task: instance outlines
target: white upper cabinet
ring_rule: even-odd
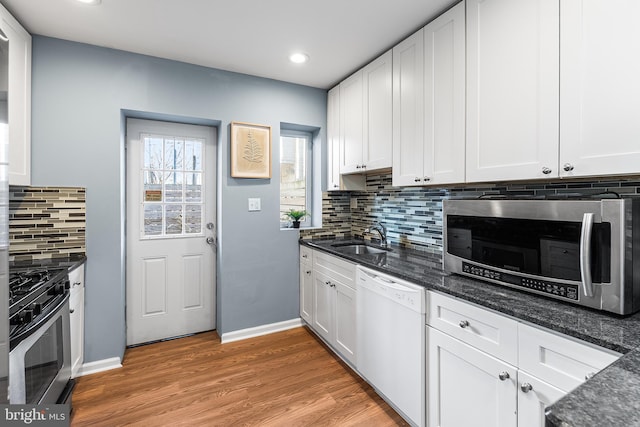
[[[340,113],[340,87],[337,86],[328,92],[327,107],[327,191],[354,190],[364,190],[365,186],[365,180],[363,175],[341,175],[340,170],[340,124],[341,120]]]
[[[586,176],[639,173],[640,167],[640,28],[640,3],[636,0],[574,0],[561,2],[560,73],[560,176]]]
[[[464,3],[459,3],[393,49],[393,184],[397,186],[456,183],[464,182],[465,168],[465,18]]]
[[[340,160],[340,173],[345,174],[363,172],[391,167],[392,113],[392,55],[390,50],[345,80],[340,85],[340,139],[341,143]]]
[[[8,71],[8,89],[5,107],[8,111],[9,132],[9,184],[14,185],[30,185],[31,181],[31,49],[31,36],[7,10],[0,4],[0,29],[9,40]]]
[[[559,0],[467,0],[467,124],[466,181],[473,182],[558,177],[559,107]]]

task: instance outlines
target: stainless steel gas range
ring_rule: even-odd
[[[9,403],[14,404],[43,404],[68,403],[74,383],[70,380],[71,374],[69,308],[69,281],[67,268],[23,268],[10,270],[9,281],[9,341],[10,345],[9,362]]]

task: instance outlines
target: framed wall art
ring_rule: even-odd
[[[237,178],[258,178],[260,179],[271,178],[271,126],[253,124],[238,122],[231,122],[231,147],[230,151],[231,157],[231,176]]]

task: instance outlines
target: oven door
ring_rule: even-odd
[[[70,363],[69,297],[68,293],[41,323],[36,331],[20,342],[10,351],[9,399],[11,404],[37,404],[56,403],[68,382],[71,374]]]

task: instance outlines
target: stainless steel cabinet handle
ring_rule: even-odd
[[[547,167],[543,167],[542,169],[542,173],[546,175],[550,174],[552,171],[551,169]]]
[[[470,325],[469,321],[465,320],[461,320],[463,321],[460,321],[459,326],[464,329],[465,328],[469,327]]]
[[[569,172],[573,170],[574,168],[574,166],[573,165],[569,163],[565,163],[563,166],[564,171]]]
[[[510,378],[510,374],[508,372],[504,371],[498,375],[498,378],[502,381],[504,381]]]
[[[522,383],[520,388],[524,393],[528,393],[529,391],[533,390],[533,386],[529,383]]]

